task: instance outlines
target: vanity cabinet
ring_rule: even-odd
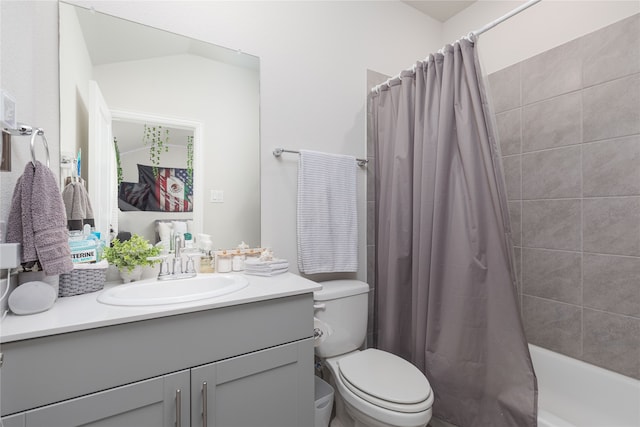
[[[313,302],[311,293],[288,297],[147,320],[3,344],[4,362],[0,378],[2,419],[6,427],[136,426],[259,427],[308,427],[314,424],[313,349]],[[176,422],[178,400],[180,424]]]

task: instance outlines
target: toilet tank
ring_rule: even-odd
[[[314,321],[314,327],[319,327],[323,333],[316,341],[315,351],[318,356],[324,358],[333,357],[353,351],[361,347],[365,340],[367,328],[369,284],[355,280],[334,280],[320,283],[324,289],[314,292],[314,317],[318,320]]]

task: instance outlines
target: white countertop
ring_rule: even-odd
[[[138,307],[113,306],[99,303],[96,299],[100,292],[96,292],[70,297],[58,298],[53,307],[48,311],[36,314],[21,316],[9,313],[0,324],[0,343],[4,343],[59,334],[161,317],[230,306],[290,296],[309,293],[322,288],[320,284],[290,273],[285,273],[277,276],[267,277],[242,274],[249,280],[249,286],[231,294],[185,303]],[[127,286],[115,284],[106,284],[105,290],[115,286]]]

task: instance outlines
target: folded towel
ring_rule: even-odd
[[[298,266],[301,272],[309,274],[332,272],[355,272],[358,268],[357,244],[356,171],[356,157],[300,150],[298,184],[297,223]]]
[[[263,276],[268,277],[277,275],[282,274],[288,271],[288,268],[282,268],[284,269],[279,269],[267,272],[257,271],[245,271],[246,274],[259,276]]]
[[[275,259],[268,261],[262,261],[255,259],[247,259],[245,262],[245,273],[255,275],[267,276],[271,276],[284,273],[284,272],[288,271],[289,264],[287,260],[281,259]]]
[[[55,176],[51,170],[38,161],[34,163],[27,163],[22,176],[18,179],[13,195],[7,223],[7,243],[21,243],[22,251],[22,263],[39,261],[46,275],[50,276],[69,272],[73,269],[68,241],[67,223],[64,205]]]

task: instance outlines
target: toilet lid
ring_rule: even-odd
[[[343,358],[339,362],[340,374],[348,383],[362,392],[379,400],[402,405],[412,405],[425,402],[431,396],[431,387],[425,376],[414,365],[399,357],[389,353],[375,349],[368,349]]]

